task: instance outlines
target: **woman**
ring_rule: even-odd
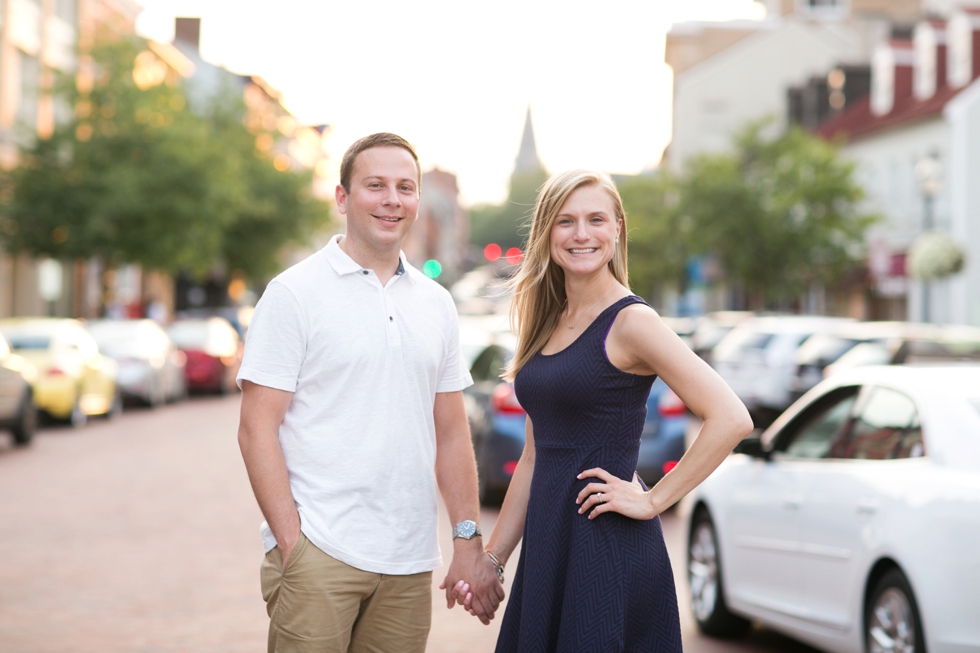
[[[487,565],[505,564],[523,535],[524,543],[497,644],[497,653],[560,651],[580,653],[618,651],[681,651],[681,643],[676,596],[658,515],[706,478],[753,426],[746,409],[721,379],[664,324],[655,311],[628,290],[625,213],[615,184],[604,174],[578,170],[553,176],[542,189],[533,215],[526,255],[516,277],[511,315],[519,346],[503,377],[514,382],[518,399],[527,412],[526,444],[487,548]],[[634,473],[650,387],[659,375],[704,423],[699,436],[675,468],[649,492]],[[466,584],[455,588],[464,605],[470,598]]]

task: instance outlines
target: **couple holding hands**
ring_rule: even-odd
[[[746,409],[711,369],[693,353],[628,286],[626,217],[615,184],[604,174],[579,170],[554,175],[539,192],[523,261],[512,282],[511,320],[519,340],[505,373],[527,413],[526,442],[492,535],[480,532],[476,466],[461,391],[472,382],[460,354],[458,318],[449,293],[408,264],[400,247],[417,216],[422,175],[413,146],[394,134],[379,133],[357,140],[344,155],[335,201],[348,226],[320,251],[279,275],[267,286],[252,319],[239,379],[243,389],[238,439],[252,487],[264,517],[261,587],[270,617],[269,652],[423,653],[430,626],[432,571],[439,567],[437,491],[441,494],[453,526],[453,559],[442,585],[449,608],[458,604],[486,624],[504,607],[497,653],[681,651],[676,593],[658,516],[707,477],[753,426]],[[677,466],[650,490],[634,474],[649,388],[659,375],[704,423],[698,436]],[[505,606],[503,584],[505,569],[515,577]],[[511,555],[523,538],[520,559],[512,565]]]

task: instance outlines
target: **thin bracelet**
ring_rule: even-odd
[[[505,579],[504,572],[504,566],[495,555],[488,550],[485,550],[485,552],[489,557],[495,566],[496,575],[501,584],[503,584]]]

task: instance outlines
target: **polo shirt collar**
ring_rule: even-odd
[[[363,272],[365,269],[356,262],[340,247],[339,242],[342,236],[338,234],[332,237],[324,249],[325,256],[336,273],[341,276]],[[415,284],[415,280],[410,272],[411,269],[406,260],[404,252],[399,251],[399,265],[395,275],[400,277],[405,276]]]

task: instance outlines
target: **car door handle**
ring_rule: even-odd
[[[877,512],[879,505],[878,500],[873,498],[863,498],[858,501],[857,508],[858,514],[867,515],[872,515]]]
[[[802,503],[802,495],[788,495],[784,502],[784,508],[791,510],[797,510],[801,507]]]

